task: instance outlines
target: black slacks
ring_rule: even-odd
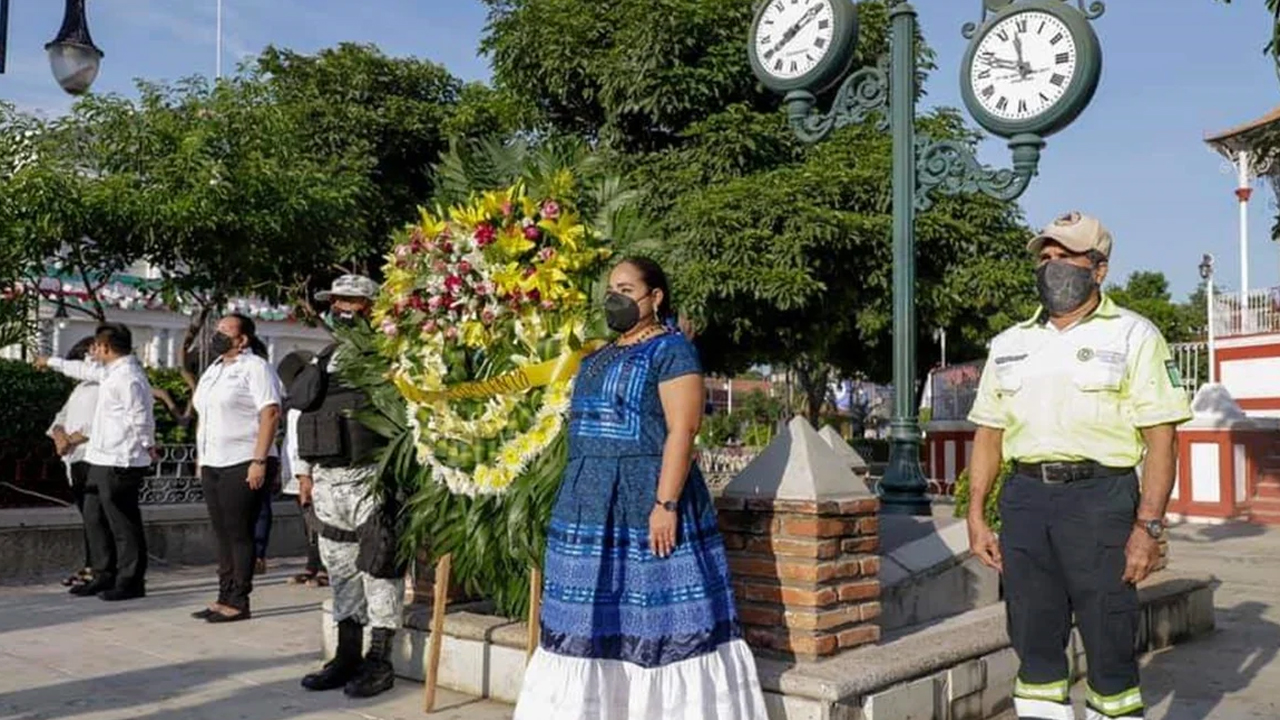
[[[82,529],[84,552],[84,557],[80,568],[93,568],[93,564],[87,523],[84,522],[85,514],[85,501],[89,470],[89,465],[81,460],[68,466],[71,493],[77,508],[82,516]]]
[[[270,492],[270,480],[278,470],[278,460],[269,458],[264,485],[255,491],[247,483],[250,462],[224,467],[201,466],[201,476],[203,491],[217,543],[219,590],[218,603],[240,610],[249,610],[249,598],[252,588],[255,554],[255,526],[260,513],[264,495]]]
[[[1018,474],[1008,479],[1000,498],[1002,529],[1000,534],[1009,634],[1021,664],[1014,695],[1020,718],[1057,717],[1065,712],[1071,679],[1066,652],[1074,615],[1082,639],[1087,662],[1087,705],[1107,717],[1142,717],[1136,645],[1140,612],[1136,587],[1123,581],[1126,545],[1133,530],[1139,492],[1137,477],[1133,474],[1053,485]]]
[[[147,568],[147,546],[139,499],[146,468],[113,467],[89,465],[84,502],[84,520],[90,548],[91,563],[96,575],[114,579],[115,588],[135,590],[142,586]]]

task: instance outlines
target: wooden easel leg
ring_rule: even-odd
[[[428,650],[428,666],[425,680],[424,707],[426,713],[433,713],[437,687],[438,671],[443,640],[443,629],[450,583],[451,563],[451,555],[446,554],[437,561],[433,591],[433,607]]]
[[[528,621],[527,643],[526,647],[527,659],[531,658],[539,642],[540,617],[542,586],[542,572],[540,568],[532,568],[530,578],[530,601]]]

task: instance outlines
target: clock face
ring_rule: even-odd
[[[835,46],[835,20],[832,2],[844,2],[848,0],[771,0],[758,16],[753,48],[760,70],[779,80],[793,80],[813,71]]]
[[[977,44],[969,69],[969,79],[974,100],[988,113],[1001,120],[1014,122],[1032,120],[1054,108],[1063,97],[1077,73],[1079,51],[1075,35],[1060,18],[1047,12],[1031,10],[1012,14],[990,27]]]

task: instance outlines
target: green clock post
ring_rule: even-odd
[[[858,37],[857,11],[851,0],[767,0],[756,12],[747,46],[752,69],[766,87],[783,95],[792,129],[805,142],[819,142],[841,127],[876,118],[879,128],[891,130],[893,142],[893,200],[894,414],[891,426],[891,456],[879,489],[884,513],[929,515],[927,484],[920,467],[921,438],[915,399],[917,331],[914,304],[915,268],[914,215],[931,207],[931,192],[954,194],[981,192],[1007,201],[1020,197],[1036,174],[1045,138],[1069,125],[1091,101],[1101,76],[1101,47],[1091,23],[1106,11],[1103,1],[1067,0],[982,0],[982,22],[965,24],[961,32],[970,42],[961,66],[961,95],[974,120],[987,131],[1007,140],[1012,153],[1012,170],[982,167],[966,143],[915,136],[917,13],[906,0],[890,0],[891,50],[875,67],[850,68]],[[815,109],[817,96],[840,82],[829,111]]]

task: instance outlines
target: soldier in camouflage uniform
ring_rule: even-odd
[[[309,463],[305,462],[298,471],[300,499],[311,499],[321,526],[319,545],[322,561],[327,568],[333,593],[333,612],[337,627],[338,641],[335,657],[321,670],[303,677],[302,686],[311,690],[328,690],[342,687],[350,697],[371,697],[393,687],[394,671],[390,660],[392,641],[403,620],[404,576],[393,578],[376,577],[357,566],[360,549],[356,531],[380,509],[381,498],[369,493],[369,482],[376,470],[376,465],[322,461]],[[354,322],[359,316],[367,318],[379,288],[367,277],[347,275],[336,280],[331,290],[316,294],[317,301],[331,301],[331,320],[337,324]],[[336,373],[336,360],[322,353],[315,361],[326,362],[329,375]],[[365,625],[371,627],[369,652],[361,657]],[[336,384],[329,382],[325,393],[331,393]]]

